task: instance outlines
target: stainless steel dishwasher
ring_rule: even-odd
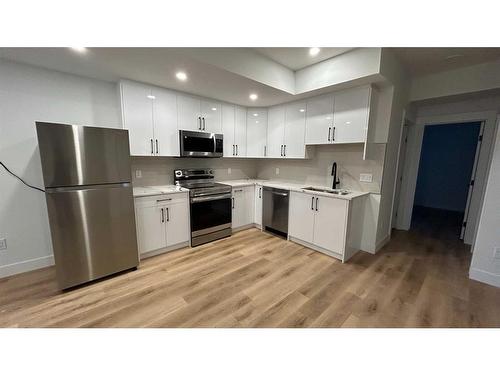
[[[263,187],[263,210],[262,217],[264,230],[283,237],[287,239],[288,233],[288,223],[289,201],[289,191],[286,190],[268,187]]]

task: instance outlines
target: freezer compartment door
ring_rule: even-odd
[[[36,126],[45,187],[53,187],[115,183],[131,181],[131,174],[128,130],[36,122]]]
[[[81,188],[64,188],[47,190],[46,196],[57,275],[59,286],[64,289],[118,272],[138,266],[138,253],[132,187],[129,183]]]

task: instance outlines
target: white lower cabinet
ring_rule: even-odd
[[[254,196],[254,186],[247,186],[243,187],[233,187],[232,194],[232,226],[233,230],[242,227],[253,224],[254,220],[254,207],[255,203]]]
[[[289,236],[293,239],[299,240],[311,245],[318,250],[332,253],[343,260],[347,260],[345,256],[348,217],[349,211],[349,201],[332,197],[322,196],[299,192],[291,192],[290,196],[289,215]]]
[[[255,185],[254,189],[254,200],[255,204],[254,213],[254,222],[257,226],[261,227],[262,225],[262,191],[263,187],[260,185]]]
[[[138,247],[141,257],[158,254],[164,250],[166,251],[173,248],[188,244],[189,240],[189,202],[187,193],[175,193],[173,194],[135,198],[135,205]]]

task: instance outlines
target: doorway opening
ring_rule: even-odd
[[[460,123],[429,125],[425,126],[418,170],[411,225],[412,229],[421,230],[433,236],[463,239],[466,230],[470,201],[474,187],[474,182],[481,145],[483,126],[483,122]]]

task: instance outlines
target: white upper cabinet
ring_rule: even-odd
[[[331,143],[333,123],[334,95],[325,95],[312,98],[307,101],[306,122],[306,130],[305,143],[310,145]]]
[[[221,103],[215,101],[205,100],[201,100],[201,116],[202,126],[201,130],[207,132],[220,134],[222,129],[221,124]]]
[[[305,145],[304,141],[305,133],[306,103],[304,102],[294,102],[286,106],[285,117],[286,115],[284,139],[283,156],[287,158],[305,158]]]
[[[234,138],[235,150],[236,156],[241,157],[247,156],[247,111],[245,107],[235,106],[235,119]]]
[[[268,111],[268,118],[267,141],[267,151],[266,156],[272,158],[278,158],[283,157],[283,152],[285,129],[285,106],[276,106],[274,107],[270,107]]]
[[[179,156],[179,139],[177,123],[177,97],[175,93],[169,90],[158,88],[153,88],[152,93],[154,132],[155,143],[154,146],[155,155],[160,156]]]
[[[177,105],[178,125],[178,129],[183,130],[202,131],[201,107],[201,103],[200,99],[192,96],[181,94],[177,94]]]
[[[222,104],[222,122],[223,144],[223,157],[231,157],[235,156],[235,106],[227,104]]]
[[[370,104],[372,95],[372,90],[370,86],[365,86],[341,91],[331,94],[312,98],[307,101],[306,129],[305,144],[325,144],[362,143],[366,142],[368,125],[369,125]]]
[[[333,143],[362,143],[366,141],[366,137],[369,119],[371,87],[367,86],[343,91],[335,93],[333,121]]]
[[[267,109],[257,108],[248,108],[247,111],[247,157],[263,157],[266,155],[267,141],[266,142],[267,134]]]
[[[120,83],[121,94],[122,114],[124,129],[127,129],[129,133],[130,151],[131,155],[143,156],[154,155],[155,150],[154,145],[153,116],[152,90],[150,86],[134,82],[124,81]]]

